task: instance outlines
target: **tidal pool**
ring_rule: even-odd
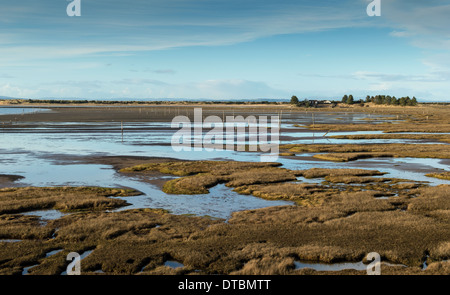
[[[67,215],[57,210],[49,209],[51,210],[45,210],[33,211],[22,213],[24,215],[38,216],[40,219],[40,224],[42,225],[46,225],[48,220],[55,220]]]
[[[301,269],[308,268],[313,269],[317,271],[338,271],[350,269],[361,271],[361,270],[365,270],[367,269],[367,265],[366,265],[362,262],[350,263],[336,263],[332,264],[318,263],[306,263],[298,261],[294,261],[295,269]]]
[[[174,269],[179,268],[181,268],[185,266],[181,263],[176,261],[165,261],[164,264],[166,266]]]
[[[371,267],[370,261],[367,265],[362,262],[353,262],[331,263],[330,264],[324,263],[314,263],[295,261],[294,262],[295,269],[303,269],[307,268],[312,269],[318,271],[332,271],[353,270],[362,271],[366,270]],[[389,266],[408,267],[403,264],[393,264],[385,262],[380,262],[381,270],[382,270],[383,265]]]

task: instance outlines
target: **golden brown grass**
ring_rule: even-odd
[[[167,181],[163,186],[163,191],[169,194],[205,194],[209,193],[208,188],[214,186],[222,181],[223,181],[223,177],[214,175],[210,173],[202,173],[192,176],[184,177],[172,180]]]
[[[444,241],[436,245],[435,247],[431,249],[430,253],[436,260],[440,260],[449,259],[450,257],[450,240],[446,240],[448,241]]]
[[[68,211],[88,209],[91,210],[104,210],[123,206],[127,204],[125,200],[108,198],[111,196],[130,196],[140,194],[139,192],[131,189],[98,188],[94,187],[44,187],[42,188],[30,187],[24,188],[10,188],[0,189],[0,214],[5,214],[18,213],[36,210],[50,209],[54,209],[62,211]]]
[[[434,173],[426,174],[425,176],[429,177],[433,177],[441,179],[450,180],[450,172],[443,172],[441,173]]]
[[[345,144],[341,145],[325,144],[291,144],[280,146],[280,149],[285,149],[295,153],[326,153],[314,155],[315,158],[326,160],[342,162],[350,161],[364,158],[383,157],[401,157],[424,158],[437,158],[446,159],[450,158],[450,149],[448,145],[438,144],[353,144]]]
[[[362,184],[363,183],[373,183],[390,182],[394,182],[401,181],[396,179],[390,178],[383,178],[367,177],[347,176],[326,176],[325,178],[328,182],[335,183],[346,183],[344,184],[358,183]]]
[[[296,180],[294,173],[290,170],[282,168],[272,167],[267,168],[260,168],[245,170],[238,171],[230,174],[226,185],[232,187],[236,187],[244,185],[273,183],[291,181]]]
[[[353,140],[364,139],[404,139],[425,140],[440,141],[450,143],[450,136],[446,134],[358,134],[354,135],[343,135],[329,136],[330,138],[341,139],[349,139]]]
[[[222,161],[170,161],[172,162],[158,163],[151,163],[138,165],[121,169],[120,172],[124,173],[137,172],[156,171],[163,173],[179,176],[187,176],[214,171],[217,173],[229,174],[237,170],[248,169],[252,168],[273,167],[280,166],[280,163],[265,163]]]
[[[295,270],[293,262],[297,260],[333,263],[343,261],[354,262],[361,261],[368,252],[380,252],[383,261],[406,264],[411,267],[383,267],[382,272],[394,274],[449,274],[449,268],[442,260],[448,257],[450,229],[449,220],[440,218],[438,206],[418,206],[423,203],[433,203],[447,195],[449,186],[441,186],[433,188],[420,188],[415,191],[416,198],[405,198],[397,200],[378,200],[375,191],[331,194],[322,199],[322,203],[312,207],[294,206],[284,206],[236,212],[228,222],[199,217],[177,216],[158,210],[129,210],[117,212],[101,212],[89,211],[68,215],[39,227],[33,218],[2,213],[2,226],[10,226],[12,235],[16,229],[12,226],[20,224],[35,229],[41,227],[46,232],[55,232],[53,239],[46,234],[15,243],[0,243],[0,274],[20,274],[24,266],[39,265],[29,270],[31,274],[60,274],[67,267],[66,255],[71,251],[82,252],[89,249],[94,251],[82,261],[82,273],[91,274],[100,269],[107,274],[142,274],[174,274],[316,274],[311,270]],[[163,265],[166,260],[174,260],[185,264],[182,268],[172,269]],[[430,256],[428,269],[423,272],[419,269],[427,252]],[[45,253],[56,249],[64,249],[60,253],[47,258]],[[406,211],[396,210],[402,205],[409,205]],[[338,273],[354,273],[352,270]]]
[[[312,168],[307,170],[296,170],[294,171],[296,175],[305,177],[306,178],[323,178],[327,176],[370,176],[382,175],[387,174],[377,170],[357,169],[336,169],[316,168]]]
[[[27,216],[16,214],[2,214],[0,217],[0,239],[44,239],[50,237],[52,233],[52,230],[48,228],[39,226],[39,219],[35,216]]]
[[[242,194],[251,194],[254,196],[270,200],[282,200],[293,201],[302,206],[316,206],[322,203],[324,198],[339,191],[335,189],[330,189],[316,185],[297,183],[278,183],[280,184],[258,185],[246,185],[235,188],[235,191]]]
[[[259,163],[245,162],[223,161],[211,161],[187,162],[183,161],[181,162],[170,162],[158,164],[154,163],[125,168],[119,171],[126,173],[145,173],[148,171],[159,171],[157,172],[176,175],[184,177],[167,181],[163,186],[163,191],[172,194],[205,194],[209,192],[207,189],[220,183],[224,183],[228,186],[233,187],[254,184],[282,182],[296,180],[294,173],[286,169],[277,167],[280,163]]]
[[[440,185],[436,187],[427,187],[419,188],[411,192],[420,196],[411,200],[408,206],[408,210],[415,211],[423,211],[446,210],[450,210],[450,185]]]

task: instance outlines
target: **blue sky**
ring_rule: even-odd
[[[381,0],[381,17],[369,17],[365,11],[370,0],[258,0],[81,0],[81,17],[70,17],[66,14],[67,0],[3,0],[0,4],[0,96],[31,98],[82,98],[91,99],[146,98],[227,99],[290,98],[291,94],[300,97],[340,99],[346,93],[363,98],[367,95],[386,94],[398,96],[415,96],[421,101],[450,101],[450,2],[442,0]]]

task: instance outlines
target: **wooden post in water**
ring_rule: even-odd
[[[281,126],[282,114],[282,110],[280,111],[279,120],[279,127],[281,130]]]
[[[123,144],[124,131],[123,126],[123,121],[121,121],[121,140]]]

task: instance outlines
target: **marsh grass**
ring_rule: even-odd
[[[209,193],[208,188],[212,187],[224,181],[224,177],[214,175],[210,173],[201,173],[193,176],[189,176],[171,180],[164,183],[163,187],[163,191],[169,194],[205,194]]]
[[[27,187],[25,188],[12,188],[0,189],[0,214],[10,214],[26,212],[36,210],[54,209],[66,212],[78,210],[102,210],[115,208],[127,205],[125,200],[108,198],[112,196],[131,196],[141,194],[133,189],[118,189],[108,188],[86,187],[45,187],[41,188],[33,187]]]
[[[411,200],[408,206],[408,210],[422,212],[427,212],[437,210],[450,210],[450,185],[440,185],[436,187],[425,187],[417,189],[412,191],[412,193],[419,196]]]
[[[187,176],[202,173],[207,173],[215,170],[217,173],[230,174],[235,171],[239,170],[252,168],[273,167],[280,166],[280,163],[263,163],[223,161],[171,161],[173,162],[159,163],[151,163],[138,165],[121,169],[120,172],[125,173],[135,172],[156,171],[161,173],[170,174],[178,176]]]
[[[332,194],[337,192],[338,190],[329,189],[320,186],[300,183],[278,183],[280,184],[256,185],[246,185],[235,188],[235,191],[241,194],[250,194],[256,197],[271,200],[282,200],[293,201],[302,206],[319,206],[323,201],[323,199]]]
[[[379,252],[385,261],[406,264],[409,268],[389,267],[390,273],[415,273],[424,260],[424,254],[435,248],[433,258],[438,264],[446,254],[446,244],[442,244],[450,232],[447,203],[448,185],[431,188],[422,183],[393,178],[374,177],[386,174],[377,170],[353,169],[314,169],[293,171],[277,167],[234,169],[230,174],[209,171],[180,178],[172,182],[186,181],[206,188],[219,181],[235,188],[238,193],[249,194],[266,199],[295,201],[296,205],[235,212],[227,224],[215,224],[202,231],[192,233],[186,241],[177,245],[170,255],[185,264],[184,273],[196,268],[205,273],[262,274],[276,273],[281,274],[306,272],[293,269],[293,260],[324,262],[359,262],[366,254],[373,251]],[[292,176],[302,176],[306,178],[325,178],[323,184],[306,184],[291,180]],[[169,273],[174,272],[157,265],[146,267],[146,273]],[[201,253],[211,253],[205,256],[198,252],[192,256],[193,249],[203,249]],[[248,252],[237,245],[247,245]],[[354,183],[360,186],[347,186]],[[391,196],[384,199],[379,196]]]
[[[387,174],[377,170],[355,169],[338,169],[316,168],[312,168],[307,170],[296,170],[294,171],[296,175],[305,177],[306,178],[323,178],[329,176],[333,177],[338,176],[371,176],[382,175]]]
[[[282,165],[278,163],[259,163],[245,162],[223,161],[201,161],[197,162],[182,162],[154,163],[130,167],[119,170],[123,173],[145,173],[148,171],[157,171],[161,173],[183,176],[183,177],[167,181],[163,186],[163,191],[170,194],[205,194],[209,193],[208,188],[212,187],[220,183],[224,183],[230,187],[236,187],[245,185],[271,183],[291,181],[297,180],[294,173],[287,169],[276,167]]]
[[[438,121],[437,123],[424,123],[418,124],[418,122],[414,123],[409,122],[402,124],[383,123],[377,124],[363,124],[365,123],[357,124],[323,124],[307,125],[306,127],[312,130],[335,131],[382,131],[386,133],[402,133],[409,132],[432,133],[449,133],[450,131],[449,123],[441,122]]]
[[[268,168],[245,169],[233,173],[229,175],[228,181],[226,185],[232,187],[236,187],[244,185],[259,184],[263,184],[283,182],[291,181],[296,180],[296,177],[292,171],[287,169],[274,167],[266,167]]]
[[[441,144],[345,144],[341,145],[325,144],[291,144],[280,146],[280,149],[285,149],[296,154],[301,153],[322,153],[313,156],[316,158],[332,161],[343,162],[366,158],[385,157],[400,157],[423,158],[437,158],[446,159],[450,158],[450,150],[447,145]]]
[[[366,139],[404,139],[423,140],[440,141],[450,143],[450,136],[446,134],[358,134],[354,135],[343,135],[329,136],[330,138],[339,139],[349,139],[353,140]]]
[[[322,202],[313,206],[283,206],[237,212],[226,222],[199,217],[173,215],[163,210],[127,210],[116,212],[87,211],[68,215],[48,223],[42,235],[28,236],[30,239],[14,243],[0,243],[0,274],[20,274],[24,267],[38,264],[30,270],[30,274],[60,274],[68,264],[64,257],[71,251],[82,253],[87,250],[94,251],[82,261],[82,274],[91,274],[100,269],[107,274],[316,274],[310,270],[295,270],[293,262],[298,260],[328,263],[361,261],[367,253],[375,251],[381,254],[383,261],[409,265],[405,268],[388,268],[389,273],[396,274],[416,273],[420,274],[449,273],[446,264],[442,260],[449,256],[448,238],[450,234],[449,210],[437,205],[448,196],[449,186],[413,188],[416,198],[376,199],[377,191],[322,193],[320,185],[303,185],[304,192],[318,197]],[[12,232],[21,230],[18,226],[37,228],[36,219],[30,216],[2,214],[2,226],[9,226]],[[267,192],[277,193],[277,186],[290,186],[294,193],[299,189],[296,183],[277,183],[266,185],[251,185]],[[182,268],[172,269],[163,265],[166,260],[174,260],[185,264]],[[419,272],[425,253],[429,253],[429,269]],[[46,253],[56,249],[64,249],[60,253],[46,258]],[[406,205],[408,209],[404,212],[396,209]],[[53,238],[49,237],[50,231],[55,233]]]
[[[441,179],[450,180],[450,172],[443,172],[441,173],[433,173],[427,174],[424,176],[431,177],[432,177]]]
[[[348,176],[327,176],[326,175],[325,180],[332,183],[343,183],[347,184],[358,183],[373,183],[392,182],[397,182],[398,180],[391,178],[382,178],[368,177]]]

